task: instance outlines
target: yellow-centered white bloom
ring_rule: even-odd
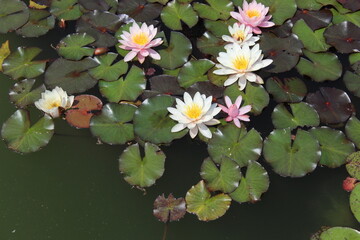
[[[228,27],[229,33],[230,31],[231,36],[223,35],[222,38],[225,42],[231,42],[225,46],[225,49],[231,47],[235,44],[242,46],[246,45],[251,46],[255,45],[255,44],[259,39],[259,37],[257,37],[253,36],[251,27],[247,26],[244,24],[239,25],[238,23],[234,23],[234,25]]]
[[[263,55],[261,50],[259,48],[259,44],[257,44],[250,49],[246,44],[245,46],[233,45],[233,47],[226,49],[226,52],[220,52],[217,59],[220,64],[215,65],[218,69],[214,71],[214,74],[221,75],[229,75],[229,78],[224,82],[224,86],[228,86],[232,84],[237,81],[241,91],[245,88],[247,80],[251,82],[255,82],[259,84],[264,84],[263,79],[259,76],[253,73],[254,72],[269,65],[274,61],[271,59],[263,59]]]
[[[46,90],[45,92],[41,93],[41,99],[40,99],[34,103],[37,108],[42,111],[54,118],[56,118],[60,116],[60,111],[66,109],[70,108],[72,105],[74,100],[74,96],[68,96],[66,92],[62,88],[58,87],[55,87],[52,91]]]
[[[177,132],[187,128],[190,130],[190,135],[193,139],[198,133],[198,131],[207,138],[211,138],[212,134],[207,125],[215,125],[221,122],[213,117],[218,114],[222,109],[216,105],[218,104],[212,104],[212,96],[206,97],[203,93],[202,95],[198,92],[195,94],[193,100],[189,94],[190,93],[184,92],[184,102],[179,99],[176,99],[176,108],[168,107],[167,110],[171,113],[170,117],[174,120],[180,122],[171,129],[171,132]]]

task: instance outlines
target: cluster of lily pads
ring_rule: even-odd
[[[358,180],[359,164],[348,156],[360,148],[360,123],[350,99],[360,96],[360,2],[355,0],[260,0],[249,3],[241,0],[208,0],[204,1],[182,0],[52,0],[36,0],[26,3],[19,0],[0,0],[0,30],[0,34],[14,31],[21,37],[36,37],[44,35],[53,28],[75,24],[75,32],[62,39],[56,47],[59,57],[55,60],[36,60],[42,49],[34,47],[20,47],[11,53],[7,41],[0,49],[0,70],[16,82],[9,92],[10,101],[19,109],[3,124],[1,134],[8,147],[16,152],[27,153],[36,151],[48,144],[54,133],[54,117],[63,117],[72,127],[89,128],[94,137],[107,144],[130,144],[120,156],[119,169],[128,183],[139,188],[151,187],[163,174],[166,156],[160,147],[183,137],[189,132],[190,136],[206,143],[209,157],[204,160],[200,172],[202,180],[189,189],[185,198],[159,196],[154,205],[154,215],[164,222],[178,220],[187,212],[195,214],[203,221],[215,220],[225,214],[232,201],[241,203],[258,201],[269,188],[269,178],[266,170],[258,160],[262,156],[277,174],[286,177],[302,177],[316,169],[318,165],[335,168],[349,163]],[[314,239],[338,239],[342,236],[360,236],[356,230],[338,227],[326,229],[315,235]],[[359,210],[360,186],[356,185],[350,197],[353,201],[352,210],[360,222]],[[255,119],[272,122],[274,129],[266,137],[255,130],[261,122]],[[46,114],[31,125],[29,108],[34,105]],[[330,81],[342,81],[350,93],[323,84]],[[263,120],[263,111],[270,108],[271,118]],[[97,88],[102,96],[84,93]],[[308,93],[309,81],[318,88]],[[350,63],[351,68],[344,68],[342,61]],[[37,78],[43,75],[45,81],[40,84]],[[257,124],[246,123],[252,118]]]

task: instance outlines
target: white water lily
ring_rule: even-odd
[[[228,79],[224,82],[224,86],[228,86],[238,81],[239,86],[241,91],[245,88],[247,80],[253,82],[260,84],[264,83],[262,78],[254,73],[253,72],[270,65],[274,61],[271,59],[263,59],[263,55],[258,43],[255,46],[250,49],[247,45],[243,46],[235,45],[231,48],[226,49],[226,52],[220,52],[217,59],[220,64],[215,65],[218,69],[214,71],[214,74],[221,75],[230,75]]]
[[[225,50],[226,49],[230,47],[233,47],[234,44],[237,44],[241,46],[245,46],[245,45],[249,46],[253,46],[259,39],[259,37],[257,37],[253,36],[251,27],[247,26],[244,24],[233,23],[235,25],[227,27],[231,36],[225,35],[222,36],[222,39],[227,42],[231,42],[225,46]]]
[[[40,99],[34,103],[37,108],[42,111],[54,118],[56,118],[60,116],[60,110],[63,109],[67,109],[71,107],[73,103],[74,99],[74,96],[68,96],[66,92],[62,88],[58,87],[55,87],[52,91],[46,90],[45,92],[41,93],[41,99]]]
[[[176,99],[176,108],[168,107],[167,110],[171,113],[170,117],[174,120],[180,122],[171,129],[171,132],[177,132],[187,128],[190,130],[190,135],[193,139],[198,133],[198,131],[207,138],[211,138],[212,134],[207,125],[215,125],[220,123],[218,119],[214,119],[214,116],[218,114],[222,109],[216,105],[218,104],[212,104],[212,96],[207,97],[203,94],[197,92],[192,99],[189,93],[185,92],[184,95],[184,102],[179,99]]]

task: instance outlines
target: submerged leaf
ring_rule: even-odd
[[[170,193],[166,199],[163,193],[155,199],[153,213],[156,218],[160,221],[161,221],[165,223],[175,221],[177,221],[183,218],[186,213],[186,204],[184,198],[176,198],[171,194]]]

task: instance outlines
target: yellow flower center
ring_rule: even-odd
[[[249,18],[255,17],[259,17],[261,15],[259,11],[255,10],[250,10],[246,11],[246,13],[247,14]]]
[[[232,64],[233,62],[234,67],[238,70],[246,70],[248,68],[249,60],[242,56],[238,57],[237,57],[233,60]]]
[[[244,41],[245,37],[245,35],[244,31],[239,30],[233,34],[232,37],[238,41]]]
[[[137,44],[140,45],[144,45],[148,43],[149,41],[148,35],[143,32],[139,32],[141,33],[138,33],[132,37],[132,41]]]
[[[54,102],[47,104],[47,109],[50,109],[55,108],[61,106],[61,104],[57,102]]]
[[[186,107],[185,114],[186,116],[190,118],[195,119],[199,118],[202,112],[202,108],[200,108],[200,106],[194,103],[191,105]]]

